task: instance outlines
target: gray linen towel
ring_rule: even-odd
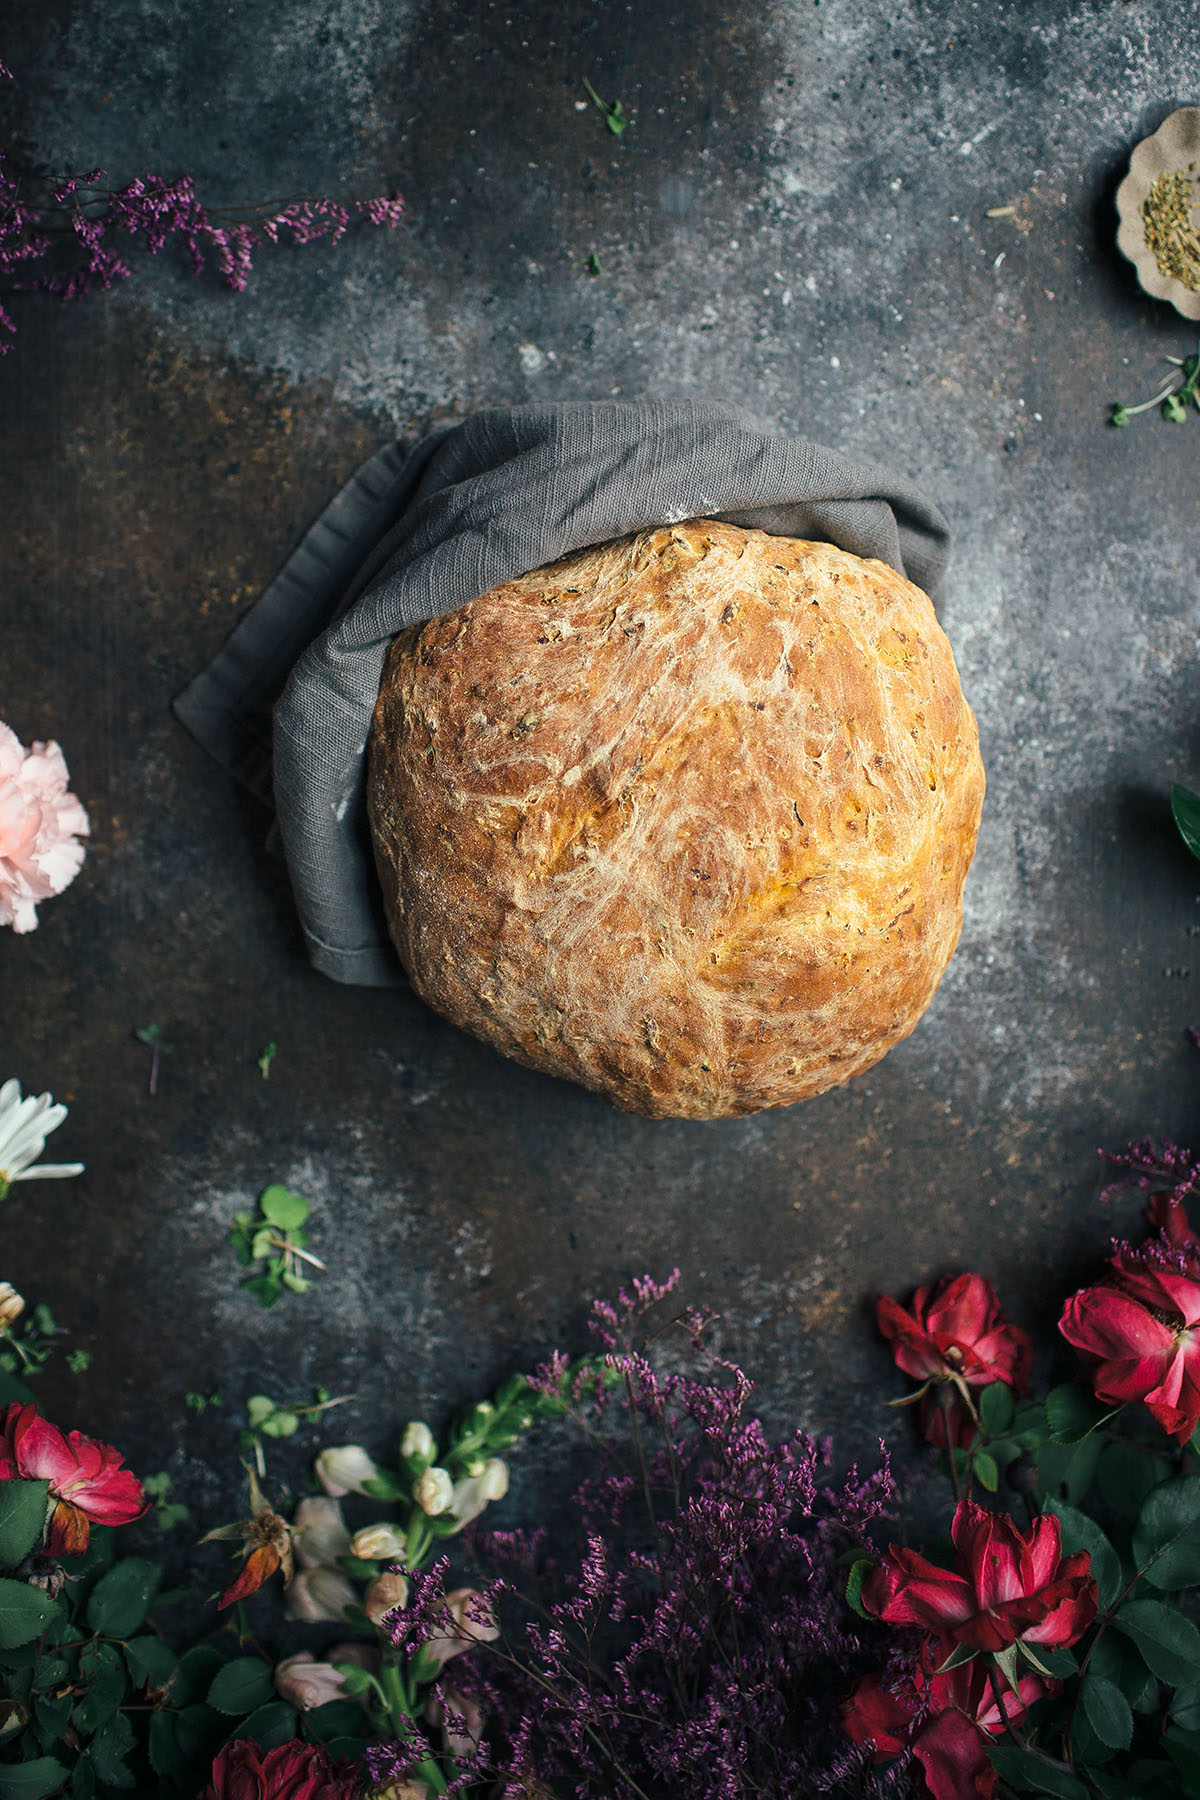
[[[700,515],[778,534],[832,542],[852,553],[885,561],[932,594],[948,555],[949,530],[939,510],[904,478],[778,430],[738,408],[703,401],[568,403],[482,411],[406,446],[395,443],[374,456],[342,489],[212,662],[174,702],[178,719],[240,780],[270,804],[272,760],[278,823],[311,960],[322,973],[351,984],[390,985],[403,978],[384,926],[365,820],[364,754],[386,646],[399,630],[458,608],[491,588],[584,546]]]

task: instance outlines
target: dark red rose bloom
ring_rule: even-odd
[[[237,1739],[224,1746],[213,1763],[210,1782],[201,1800],[355,1800],[361,1792],[361,1775],[356,1765],[347,1761],[332,1763],[325,1748],[293,1740],[265,1753],[250,1739]]]
[[[890,1343],[897,1366],[927,1386],[921,1401],[921,1425],[927,1441],[946,1449],[948,1442],[965,1449],[974,1435],[975,1426],[965,1392],[1003,1381],[1022,1395],[1026,1393],[1033,1359],[1030,1336],[1005,1318],[991,1283],[974,1273],[943,1278],[934,1288],[918,1288],[908,1311],[887,1295],[877,1301],[877,1326]]]
[[[82,1555],[88,1547],[91,1522],[108,1525],[126,1524],[142,1516],[148,1505],[143,1488],[116,1450],[76,1431],[65,1434],[39,1416],[36,1404],[12,1402],[0,1419],[0,1479],[48,1480],[53,1505],[45,1547],[47,1554],[58,1557]]]
[[[1062,1558],[1059,1520],[1052,1515],[1039,1516],[1028,1533],[1022,1533],[1010,1516],[992,1513],[965,1499],[957,1508],[952,1528],[957,1568],[941,1569],[914,1551],[893,1544],[861,1589],[863,1608],[890,1623],[920,1625],[933,1632],[947,1648],[961,1644],[977,1651],[998,1652],[1017,1641],[1057,1648],[1074,1643],[1090,1625],[1097,1611],[1097,1592],[1087,1551]]]
[[[997,1793],[997,1777],[987,1758],[987,1740],[1004,1732],[1005,1722],[1019,1724],[1028,1706],[1058,1686],[1031,1673],[1020,1677],[1018,1696],[998,1677],[1005,1701],[1003,1719],[985,1663],[974,1661],[942,1674],[929,1672],[933,1654],[926,1650],[921,1663],[910,1675],[886,1684],[879,1674],[864,1677],[842,1709],[843,1728],[855,1742],[872,1746],[876,1762],[910,1749],[920,1764],[926,1793],[934,1800],[989,1800]]]
[[[1069,1298],[1059,1323],[1059,1330],[1092,1366],[1092,1385],[1098,1398],[1113,1407],[1142,1400],[1163,1431],[1185,1444],[1200,1423],[1200,1243],[1193,1237],[1184,1208],[1169,1195],[1153,1196],[1148,1215],[1161,1234],[1135,1252],[1122,1247],[1110,1259],[1111,1276]]]

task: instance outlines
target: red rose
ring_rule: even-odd
[[[975,1273],[943,1278],[934,1288],[918,1288],[908,1312],[889,1296],[882,1296],[876,1305],[879,1330],[890,1341],[895,1362],[905,1372],[926,1384],[922,1391],[921,1424],[926,1440],[944,1449],[949,1442],[964,1449],[974,1436],[975,1422],[966,1400],[966,1390],[1003,1382],[1025,1395],[1032,1364],[1032,1344],[1028,1335],[1005,1318],[990,1282]]]
[[[933,1655],[927,1650],[921,1667],[886,1686],[878,1674],[862,1678],[842,1712],[843,1728],[855,1742],[872,1745],[876,1762],[909,1748],[920,1763],[927,1793],[935,1800],[989,1800],[996,1794],[997,1778],[987,1759],[987,1739],[1022,1721],[1027,1707],[1057,1686],[1029,1673],[1019,1679],[1019,1696],[996,1676],[1003,1692],[1003,1718],[987,1666],[976,1661],[939,1675],[928,1670]]]
[[[1038,1518],[1027,1535],[1006,1515],[994,1514],[965,1499],[957,1508],[952,1529],[957,1565],[953,1570],[940,1569],[915,1552],[894,1544],[867,1578],[861,1594],[864,1608],[889,1623],[919,1625],[933,1631],[946,1646],[962,1644],[976,1651],[999,1652],[1018,1640],[1053,1647],[1075,1643],[1092,1621],[1097,1611],[1097,1593],[1086,1551],[1062,1559],[1059,1521],[1050,1514]]]
[[[1115,1406],[1143,1400],[1162,1429],[1185,1444],[1200,1422],[1200,1268],[1185,1240],[1171,1236],[1180,1229],[1178,1218],[1169,1214],[1164,1220],[1167,1243],[1147,1245],[1137,1254],[1121,1249],[1110,1259],[1114,1278],[1077,1292],[1065,1305],[1058,1329],[1093,1366],[1092,1383],[1098,1399]]]
[[[57,1503],[51,1514],[45,1549],[50,1556],[82,1555],[88,1547],[91,1522],[108,1525],[126,1524],[143,1515],[148,1505],[143,1488],[116,1450],[76,1431],[65,1435],[39,1415],[36,1404],[10,1403],[0,1421],[0,1479],[49,1480],[49,1493]]]
[[[238,1739],[224,1745],[213,1763],[210,1782],[201,1800],[354,1800],[361,1790],[361,1778],[357,1766],[347,1760],[333,1765],[325,1748],[292,1740],[265,1753],[250,1739]]]

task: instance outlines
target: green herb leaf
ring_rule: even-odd
[[[208,1704],[221,1713],[239,1716],[253,1712],[276,1699],[271,1664],[258,1657],[241,1657],[225,1665],[215,1676],[207,1695]]]
[[[59,1605],[42,1590],[12,1579],[0,1578],[0,1648],[10,1648],[26,1644],[39,1635],[46,1626],[62,1612]]]
[[[1080,1699],[1084,1713],[1095,1735],[1103,1745],[1115,1749],[1126,1749],[1132,1740],[1133,1719],[1129,1704],[1117,1685],[1089,1672],[1081,1684]]]
[[[41,1539],[46,1516],[48,1481],[13,1480],[0,1482],[0,1565],[12,1567],[18,1564]]]
[[[1173,783],[1170,788],[1170,804],[1175,823],[1185,844],[1194,856],[1200,858],[1200,796],[1188,789]]]
[[[291,1192],[282,1184],[273,1184],[266,1189],[260,1198],[260,1206],[263,1216],[280,1230],[286,1232],[302,1226],[309,1216],[310,1204],[304,1197]]]

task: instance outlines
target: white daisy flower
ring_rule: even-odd
[[[20,1180],[71,1177],[83,1172],[83,1163],[33,1165],[44,1147],[46,1139],[68,1116],[68,1107],[54,1103],[50,1093],[22,1098],[20,1083],[13,1077],[0,1085],[0,1200],[5,1197],[11,1184]]]

